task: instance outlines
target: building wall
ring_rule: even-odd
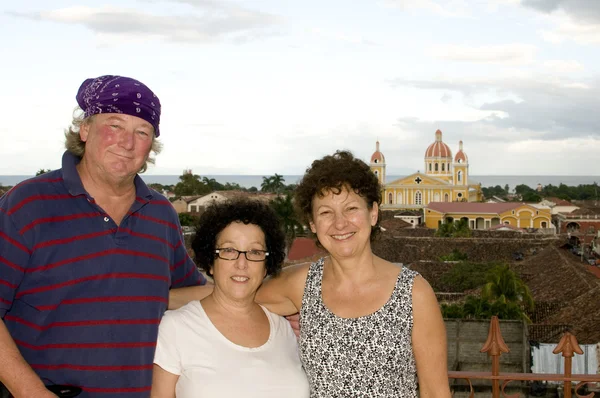
[[[179,213],[187,212],[188,210],[187,202],[185,200],[179,199],[177,200],[172,202],[172,204],[178,214]]]
[[[225,200],[225,196],[221,195],[217,193],[213,192],[213,193],[208,194],[189,202],[187,206],[187,212],[193,212],[195,208],[197,210],[201,208],[205,207],[213,202],[219,202]]]
[[[462,218],[467,218],[472,229],[487,229],[499,223],[509,225],[520,228],[552,228],[551,215],[549,209],[538,209],[525,205],[513,209],[499,214],[490,213],[486,214],[478,213],[447,213],[443,214],[431,209],[425,209],[425,223],[428,228],[437,229],[440,222],[450,217],[456,221]]]
[[[448,349],[448,369],[464,371],[490,371],[491,361],[487,354],[480,351],[487,339],[490,324],[490,320],[465,320],[445,319]],[[527,326],[521,321],[500,320],[500,329],[505,342],[510,349],[510,353],[503,353],[500,359],[501,371],[506,372],[526,373],[530,367],[529,360],[529,345],[527,337]]]

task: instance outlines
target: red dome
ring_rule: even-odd
[[[377,141],[376,144],[376,151],[372,154],[371,159],[371,163],[385,163],[385,159],[383,153],[379,151],[379,141]]]
[[[452,153],[450,149],[442,140],[442,132],[438,129],[435,134],[435,138],[436,138],[435,142],[430,145],[427,149],[425,153],[425,158],[434,157],[452,158]]]
[[[459,150],[456,155],[454,159],[454,162],[459,163],[466,163],[468,162],[468,158],[466,154],[466,153],[463,152],[463,142],[461,141],[459,141]]]

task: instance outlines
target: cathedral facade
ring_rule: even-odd
[[[459,141],[459,150],[453,158],[451,149],[442,141],[442,132],[438,129],[435,133],[435,141],[426,149],[424,159],[424,172],[418,172],[386,184],[386,165],[385,158],[379,147],[379,142],[376,143],[376,150],[371,157],[370,164],[371,169],[378,178],[383,187],[382,204],[382,209],[420,209],[432,202],[477,202],[483,199],[480,183],[469,183],[469,167],[468,158],[463,149],[463,142]]]

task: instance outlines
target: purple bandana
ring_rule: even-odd
[[[120,76],[106,75],[95,78],[88,79],[83,82],[78,91],[76,98],[78,104],[84,112],[84,117],[88,117],[95,114],[106,113],[115,113],[131,115],[142,118],[153,126],[156,138],[160,135],[159,128],[161,106],[158,97],[144,84],[134,79]]]

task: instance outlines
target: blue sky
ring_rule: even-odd
[[[162,101],[161,139],[165,148],[147,174],[180,174],[185,167],[197,174],[301,174],[314,159],[344,148],[368,161],[378,138],[390,175],[422,170],[424,151],[433,140],[436,129],[442,129],[444,140],[455,153],[462,139],[472,175],[600,175],[600,0],[302,0],[219,1],[215,0],[75,1],[21,1],[0,4],[0,36],[2,63],[0,102],[3,118],[0,128],[0,174],[32,174],[40,168],[59,168],[63,145],[62,133],[70,121],[77,89],[84,79],[108,73],[135,77],[151,87]]]

